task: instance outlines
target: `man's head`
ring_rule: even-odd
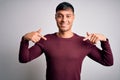
[[[64,10],[71,9],[74,14],[74,9],[72,5],[70,3],[66,2],[64,2],[60,3],[56,8],[56,14],[57,12],[57,11]]]
[[[65,32],[66,31],[70,31],[73,23],[74,17],[74,9],[72,5],[70,3],[66,2],[63,2],[59,4],[56,8],[56,13],[55,17],[57,25],[59,29],[59,31]]]

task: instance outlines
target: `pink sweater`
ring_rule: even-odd
[[[46,80],[80,80],[80,76],[82,63],[85,57],[87,56],[94,60],[95,61],[101,64],[106,66],[110,66],[113,65],[113,59],[112,52],[109,43],[108,39],[107,41],[101,41],[101,44],[102,50],[101,50],[94,45],[92,44],[87,40],[88,41],[83,41],[83,38],[85,37],[78,36],[78,35],[74,33],[74,36],[70,38],[61,38],[56,35],[56,33],[53,34],[49,34],[45,36],[47,39],[46,41],[42,39],[33,46],[30,48],[28,48],[29,44],[29,41],[22,39],[20,47],[19,56],[19,60],[21,63],[25,63],[30,61],[38,57],[43,53],[45,54],[46,58],[47,65],[46,74]]]

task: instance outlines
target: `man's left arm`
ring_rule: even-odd
[[[110,66],[113,65],[113,58],[112,51],[110,46],[109,41],[103,34],[93,33],[91,34],[87,33],[87,37],[84,38],[84,41],[88,39],[89,39],[89,40],[93,45],[91,48],[90,54],[88,54],[88,58],[89,57],[98,62],[106,66]],[[102,50],[101,50],[94,45],[95,44],[98,42],[99,40],[101,43]]]

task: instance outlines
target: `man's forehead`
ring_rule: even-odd
[[[57,14],[75,14],[71,11],[73,10],[67,9],[69,10],[61,10],[57,11],[56,15]]]

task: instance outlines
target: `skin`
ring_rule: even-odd
[[[28,33],[25,34],[24,37],[25,40],[31,41],[35,43],[38,42],[41,38],[45,40],[47,40],[47,38],[42,35],[41,34],[41,29],[39,29],[39,30]]]
[[[65,38],[69,38],[73,36],[72,30],[71,30],[74,19],[74,14],[71,9],[66,9],[68,10],[61,10],[56,13],[55,17],[56,21],[59,31],[57,34],[59,37]]]
[[[55,17],[56,23],[58,27],[59,31],[57,32],[57,36],[63,38],[69,38],[73,36],[72,27],[72,26],[75,16],[71,9],[66,9],[68,10],[61,10],[57,12],[56,11]],[[33,32],[27,33],[24,35],[24,39],[29,40],[27,41],[31,41],[35,43],[39,41],[41,38],[45,40],[46,40],[48,39],[41,34],[41,29],[38,30]],[[106,37],[102,34],[96,33],[87,33],[89,32],[85,33],[88,35],[83,39],[83,41],[90,40],[91,43],[95,44],[99,41],[106,41]]]

